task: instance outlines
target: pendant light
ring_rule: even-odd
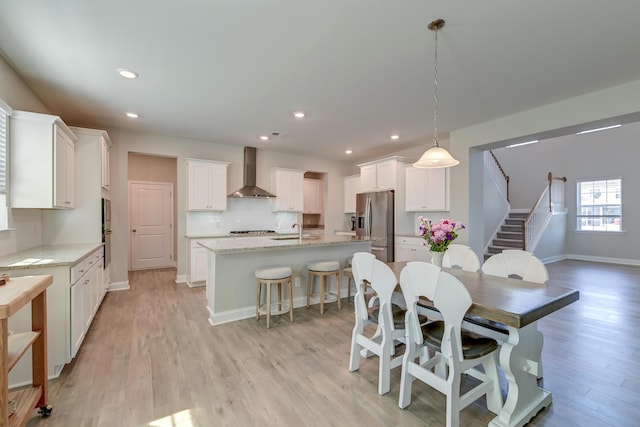
[[[438,61],[438,32],[445,24],[444,19],[438,19],[431,22],[428,26],[429,30],[434,31],[435,35],[434,73],[434,129],[433,146],[424,153],[421,157],[413,166],[417,168],[444,168],[458,165],[459,161],[453,158],[447,150],[439,146],[438,139],[437,125],[438,85],[437,81]]]

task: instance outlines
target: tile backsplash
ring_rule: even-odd
[[[209,235],[226,234],[230,231],[253,230],[274,230],[281,233],[291,233],[293,224],[299,221],[298,214],[294,213],[272,211],[272,199],[238,199],[230,198],[228,201],[227,210],[222,212],[187,212],[186,219],[186,235],[194,235],[211,234]]]

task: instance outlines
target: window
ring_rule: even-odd
[[[576,229],[579,231],[591,231],[620,232],[622,229],[622,178],[614,178],[612,179],[607,179],[588,181],[578,181],[577,186],[577,224]]]
[[[7,152],[9,132],[9,117],[12,111],[10,107],[0,99],[0,230],[8,229],[8,212],[6,199],[8,177],[7,158]]]

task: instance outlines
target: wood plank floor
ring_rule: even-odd
[[[270,330],[252,319],[214,327],[208,325],[204,287],[192,289],[175,282],[175,269],[130,273],[131,290],[108,293],[75,360],[65,367],[60,378],[50,382],[50,401],[54,408],[50,418],[41,418],[35,414],[27,426],[109,426],[157,426],[161,427],[234,426],[445,426],[444,397],[416,381],[413,402],[405,411],[398,408],[399,369],[392,373],[391,390],[385,397],[377,394],[377,359],[362,361],[360,372],[347,372],[353,314],[350,303],[339,312],[332,303],[322,317],[317,307],[295,309],[295,323],[289,323],[286,316],[276,317]],[[539,413],[529,426],[635,426],[640,418],[640,268],[578,261],[563,261],[548,265],[552,283],[580,289],[580,301],[551,315],[538,323],[545,337],[543,387],[553,392],[553,405]],[[481,400],[462,411],[462,426],[486,426],[492,417]]]

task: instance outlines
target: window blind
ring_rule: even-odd
[[[7,186],[7,156],[8,134],[8,112],[4,109],[0,103],[0,194],[6,194]]]

